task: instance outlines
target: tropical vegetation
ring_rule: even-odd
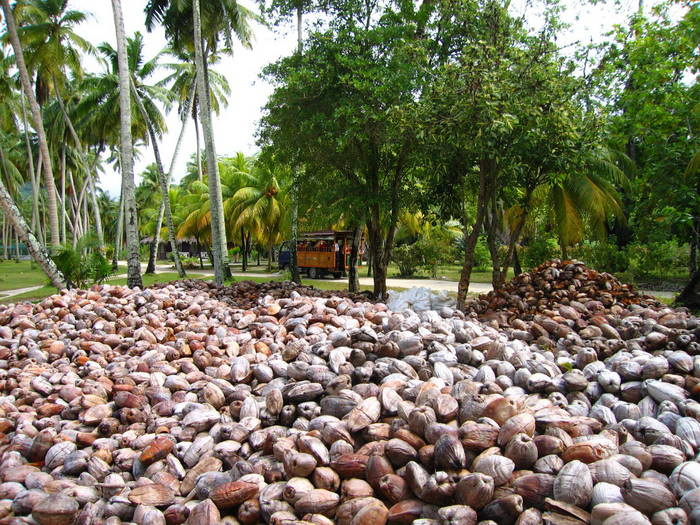
[[[575,258],[641,283],[688,283],[681,298],[688,304],[700,304],[700,171],[699,4],[661,0],[628,13],[616,2],[594,2],[622,13],[626,21],[590,43],[561,44],[569,27],[563,21],[570,4],[556,0],[532,1],[524,11],[505,0],[466,0],[458,3],[334,0],[327,2],[262,1],[254,11],[233,0],[145,0],[140,4],[148,32],[163,27],[168,47],[146,57],[144,33],[125,34],[121,0],[112,0],[114,34],[104,42],[90,42],[82,36],[88,15],[64,0],[1,0],[3,30],[0,47],[0,257],[6,259],[29,253],[56,287],[88,285],[106,278],[108,259],[114,271],[125,258],[129,286],[143,286],[141,261],[149,275],[164,257],[181,279],[188,270],[212,268],[216,284],[224,284],[234,261],[244,270],[261,255],[272,272],[280,244],[304,231],[338,229],[353,231],[354,257],[365,258],[376,296],[385,297],[390,274],[437,276],[447,264],[459,282],[458,302],[464,304],[474,271],[490,270],[493,287],[551,257]],[[222,59],[239,47],[254,49],[254,33],[266,25],[287,26],[296,32],[296,49],[259,72],[273,88],[259,122],[256,152],[223,151],[212,121],[228,105],[236,72],[222,70]],[[122,177],[119,195],[107,195],[99,181],[108,166]],[[179,137],[173,156],[164,159],[162,144],[168,132]],[[195,129],[195,144],[182,143],[190,121]],[[149,167],[135,174],[134,158],[148,158]],[[190,159],[183,173],[176,169],[181,152]],[[177,129],[167,129],[169,113],[177,115]],[[348,286],[359,289],[353,264]],[[293,249],[292,279],[300,279]]]

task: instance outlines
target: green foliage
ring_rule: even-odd
[[[199,269],[200,267],[200,262],[198,258],[196,257],[192,257],[188,258],[181,258],[181,263],[184,269],[189,270]]]
[[[559,246],[556,239],[552,237],[547,237],[541,236],[529,243],[521,252],[521,257],[524,268],[531,269],[548,260],[555,258],[559,255]]]
[[[611,238],[606,241],[585,241],[572,251],[572,257],[581,260],[590,267],[600,271],[618,274],[626,271],[630,264],[628,250],[619,248],[615,243],[615,239]]]
[[[392,258],[399,268],[399,273],[401,277],[406,277],[415,275],[418,269],[423,263],[421,248],[417,242],[412,244],[404,244],[395,248],[392,253]]]
[[[65,278],[69,287],[85,288],[92,284],[102,282],[113,273],[111,263],[98,249],[97,240],[91,236],[86,236],[78,241],[75,248],[71,245],[64,245],[52,259]]]
[[[487,244],[486,238],[483,236],[479,236],[476,244],[474,248],[474,271],[486,271],[490,268],[491,258]],[[457,240],[455,246],[455,257],[461,261],[464,259],[464,239],[461,235]]]
[[[645,244],[634,243],[628,246],[627,251],[630,265],[629,270],[634,279],[659,279],[676,276],[685,277],[687,274],[689,253],[686,246],[681,246],[674,238],[661,242],[656,242]]]
[[[453,261],[455,256],[455,250],[453,238],[447,231],[436,228],[430,230],[429,234],[421,238],[417,243],[422,260],[421,266],[428,272],[433,279],[437,276],[438,268],[441,264],[449,263]]]
[[[392,250],[392,259],[399,268],[400,276],[404,277],[414,275],[419,268],[428,272],[432,278],[436,277],[440,265],[452,262],[456,252],[453,240],[449,233],[434,228],[429,234],[422,237],[414,243],[400,245]]]

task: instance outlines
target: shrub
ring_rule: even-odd
[[[688,246],[681,246],[674,240],[641,244],[637,243],[629,245],[628,249],[629,259],[629,270],[635,279],[674,277],[687,275],[689,258]]]
[[[181,263],[184,269],[188,270],[199,269],[200,267],[199,259],[195,257],[190,257],[188,258],[181,258]]]
[[[617,274],[624,272],[628,269],[630,262],[627,250],[618,248],[613,239],[609,239],[606,241],[584,241],[574,250],[572,254],[574,258],[581,260],[588,266],[597,270]]]
[[[538,237],[533,241],[521,252],[521,256],[523,267],[527,269],[531,269],[548,260],[558,257],[560,253],[559,245],[556,239],[552,237]]]
[[[85,288],[93,283],[100,283],[113,273],[110,261],[99,251],[96,239],[91,236],[85,236],[78,241],[75,248],[71,245],[62,246],[56,255],[52,259],[65,278],[69,287]]]
[[[416,271],[421,265],[423,260],[422,258],[421,249],[417,242],[412,244],[404,244],[395,248],[392,254],[392,258],[399,268],[399,275],[405,277],[415,275]]]

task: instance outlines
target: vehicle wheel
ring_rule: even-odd
[[[284,264],[280,266],[279,265],[279,270],[283,272],[287,269],[288,265]]]
[[[308,271],[308,275],[310,279],[316,279],[317,277],[317,272],[316,268],[309,268]]]

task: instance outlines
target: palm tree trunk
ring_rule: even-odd
[[[35,177],[35,169],[30,138],[29,140],[28,124],[25,101],[25,97],[23,92],[21,92],[20,97],[22,112],[23,131],[25,142],[25,146],[27,150],[28,166],[32,192],[32,231],[36,231],[36,225],[38,218],[38,192]]]
[[[124,210],[127,251],[127,285],[132,288],[137,287],[143,287],[140,270],[139,249],[139,241],[137,223],[137,212],[134,192],[133,149],[131,129],[130,80],[130,73],[127,60],[125,35],[121,4],[121,0],[112,0],[117,43],[121,124],[120,131],[120,147],[122,170]]]
[[[65,108],[61,94],[58,88],[58,82],[54,79],[55,90],[57,99],[67,126],[72,137],[75,142],[79,157],[87,178],[86,183],[95,215],[95,225],[99,251],[104,254],[104,237],[102,227],[100,212],[95,193],[92,174],[83,145]],[[64,176],[65,160],[65,155],[62,158],[62,177]],[[65,208],[63,212],[64,221],[63,225],[65,230]],[[62,184],[66,182],[62,178]],[[86,213],[86,219],[90,216]],[[86,228],[85,232],[90,231]]]
[[[193,117],[195,131],[196,145],[196,161],[198,177],[198,181],[202,182],[203,178],[203,174],[201,158],[201,153],[200,136],[198,119],[196,114],[194,114]]]
[[[152,122],[143,105],[132,79],[130,79],[131,88],[136,104],[144,119],[147,125],[149,135],[154,153],[162,197],[161,207],[165,215],[168,232],[168,236],[172,251],[177,272],[180,278],[186,278],[180,259],[175,238],[175,230],[173,222],[172,213],[168,189],[168,180],[164,172],[156,135]],[[158,239],[160,235],[159,228],[155,233],[154,238]],[[158,223],[162,222],[162,216],[160,216]],[[157,245],[157,239],[155,244]]]
[[[17,235],[25,244],[31,256],[41,267],[49,278],[52,284],[60,289],[65,288],[65,279],[54,263],[32,233],[21,214],[8,193],[0,177],[0,206],[4,215],[12,224]]]
[[[272,242],[268,242],[268,260],[267,271],[270,272],[272,271],[272,259],[273,251]]]
[[[242,271],[245,272],[247,271],[247,253],[246,238],[245,234],[243,230],[241,230],[241,240],[242,262]]]
[[[218,286],[223,285],[226,272],[227,245],[223,207],[222,193],[218,170],[216,153],[208,94],[209,88],[204,67],[206,58],[203,54],[202,43],[199,0],[193,0],[192,4],[193,10],[195,57],[197,76],[197,87],[200,119],[202,123],[205,145],[208,176],[208,186],[210,198],[212,245],[215,282]]]
[[[122,194],[123,195],[123,186],[122,184],[122,191],[120,196],[119,205],[119,209],[117,223],[117,228],[114,245],[114,251],[112,261],[112,267],[113,271],[116,271],[118,267],[118,257],[121,250],[121,241],[123,234],[123,211],[124,209]]]
[[[184,115],[179,136],[174,150],[166,180],[166,186],[169,187],[175,163],[179,154],[189,118],[190,109],[193,103],[196,92],[195,87],[195,83],[193,83],[190,95],[183,110],[182,114]],[[162,227],[162,223],[165,213],[165,205],[162,199],[160,207],[153,241],[150,248],[149,260],[146,273],[155,273],[155,260],[160,239],[159,234]],[[174,256],[177,257],[176,267],[181,267],[183,273],[180,277],[185,277],[181,262],[179,259],[179,252],[174,252]]]
[[[32,231],[37,231],[41,237],[40,216],[40,206],[39,202],[40,198],[40,194],[39,181],[40,181],[43,168],[43,161],[41,151],[39,151],[37,158],[37,171],[33,174],[30,173],[31,177],[32,201]]]
[[[28,99],[35,127],[38,137],[40,149],[44,158],[45,168],[45,180],[48,197],[47,201],[49,218],[51,245],[55,248],[60,247],[60,236],[56,196],[56,190],[48,146],[40,109],[32,90],[30,79],[24,59],[22,47],[18,35],[13,13],[8,0],[2,0],[2,7],[4,12],[8,35],[15,54],[15,61],[18,69],[23,90]]]
[[[61,149],[61,163],[60,167],[61,189],[61,195],[60,197],[62,205],[61,206],[61,234],[62,244],[66,244],[66,221],[67,211],[65,205],[64,206],[65,200],[66,180],[65,176],[66,164],[66,157],[65,144]]]

